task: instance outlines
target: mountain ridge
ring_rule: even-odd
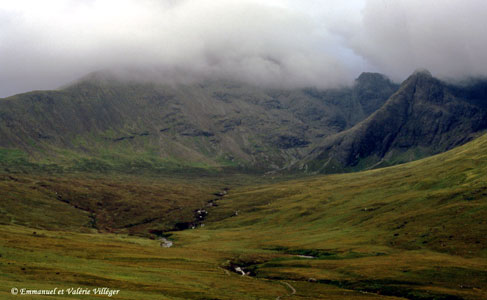
[[[222,168],[232,168],[262,172],[305,170],[309,172],[337,173],[380,167],[406,162],[445,151],[469,141],[487,128],[487,81],[479,79],[470,84],[460,85],[445,83],[424,70],[415,72],[399,86],[390,81],[386,76],[378,73],[362,73],[352,86],[325,90],[310,88],[296,90],[268,89],[227,81],[208,81],[195,84],[163,85],[149,82],[123,81],[109,74],[93,73],[58,91],[37,91],[16,95],[0,101],[0,150],[4,152],[0,157],[0,163],[3,167],[49,165],[59,170],[119,171],[193,169],[218,170]]]
[[[109,169],[115,164],[133,165],[135,159],[142,165],[164,168],[169,164],[181,164],[214,168],[230,166],[266,170],[280,169],[303,158],[322,138],[352,126],[367,116],[366,112],[379,107],[398,87],[384,76],[366,72],[358,78],[354,86],[327,90],[320,90],[312,88],[297,90],[268,89],[231,82],[206,82],[190,85],[163,85],[147,82],[121,81],[104,74],[92,73],[74,84],[57,91],[39,91],[16,95],[0,101],[0,147],[20,149],[30,155],[45,158],[55,162],[64,153],[68,152],[63,159],[79,162],[88,160],[89,165],[101,165],[99,169]],[[362,95],[374,95],[373,103],[367,104],[367,98]]]
[[[306,162],[311,165],[310,169],[328,173],[334,173],[346,170],[350,171],[389,165],[413,160],[445,151],[462,144],[474,138],[487,128],[487,111],[480,105],[471,99],[458,97],[452,90],[452,86],[442,82],[434,77],[427,71],[417,71],[404,81],[401,86],[382,107],[373,113],[367,118],[353,127],[328,138],[324,140],[323,144],[313,150],[305,163],[301,164],[301,168],[306,167]],[[481,103],[485,104],[487,94],[483,94]]]

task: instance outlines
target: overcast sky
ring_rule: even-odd
[[[90,72],[102,69],[140,70],[148,74],[165,74],[164,78],[230,78],[254,83],[295,87],[309,86],[330,87],[351,83],[362,71],[382,72],[397,81],[403,80],[417,68],[428,68],[435,76],[446,78],[487,75],[487,1],[481,0],[226,0],[0,0],[0,97],[37,89],[57,88]]]

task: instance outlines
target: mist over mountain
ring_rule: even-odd
[[[441,79],[460,79],[487,75],[485,23],[487,8],[484,0],[455,1],[431,1],[409,0],[387,1],[378,0],[320,1],[274,0],[270,1],[238,0],[121,1],[110,0],[78,1],[46,1],[21,0],[1,2],[0,8],[0,98],[37,89],[55,89],[95,70],[110,70],[147,81],[163,83],[230,79],[248,84],[291,89],[311,86],[321,89],[351,85],[364,69],[385,74],[395,81],[401,82],[418,67],[425,67]]]
[[[487,300],[487,86],[487,0],[43,0],[0,1],[0,275],[0,298],[14,298],[18,295],[61,295],[131,299],[238,299]]]
[[[77,159],[98,157],[102,165],[112,160],[130,161],[136,156],[146,162],[159,159],[178,163],[182,161],[212,166],[227,165],[276,169],[299,165],[304,167],[316,157],[313,169],[325,170],[320,164],[362,168],[406,161],[446,150],[469,139],[484,126],[481,120],[485,108],[483,79],[487,74],[486,39],[483,26],[487,13],[485,1],[475,0],[465,1],[427,2],[416,0],[386,2],[378,0],[326,1],[275,1],[233,0],[131,1],[22,1],[0,4],[0,97],[37,89],[49,90],[13,96],[1,104],[1,146],[19,149],[38,158],[43,150],[48,157],[57,157],[61,149],[69,149]],[[412,96],[410,91],[411,77],[404,82],[401,97],[397,94],[382,106],[398,87],[393,81],[400,82],[419,67],[427,68],[439,79],[430,85],[439,90],[440,96],[424,93]],[[399,99],[413,99],[413,112],[403,113],[408,101]],[[94,70],[101,70],[83,78],[79,78]],[[361,73],[369,69],[376,73]]]

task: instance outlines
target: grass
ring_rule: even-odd
[[[195,162],[180,160],[173,158],[162,158],[150,151],[141,152],[134,149],[124,149],[122,144],[119,149],[103,149],[101,145],[99,152],[89,154],[53,147],[48,151],[44,151],[43,157],[34,158],[27,153],[17,149],[0,148],[0,170],[12,173],[39,173],[43,175],[47,173],[53,174],[79,172],[94,173],[134,173],[139,174],[143,173],[156,174],[160,173],[167,174],[178,172],[215,172],[222,168],[202,162]]]
[[[368,299],[487,299],[487,201],[487,135],[446,153],[403,165],[357,173],[289,179],[249,175],[180,176],[131,176],[76,173],[62,177],[12,174],[2,176],[0,193],[2,217],[0,231],[0,297],[8,298],[11,287],[109,287],[122,290],[119,299],[277,299]],[[207,207],[209,214],[202,227],[193,230],[175,231],[169,238],[176,244],[171,248],[162,248],[157,238],[148,231],[155,229],[166,230],[185,217],[194,218],[194,209]],[[236,265],[255,275],[250,277],[231,272]],[[212,194],[230,187],[228,194],[221,198]],[[170,215],[173,208],[183,208],[181,214]],[[218,206],[207,206],[216,197]],[[296,291],[295,295],[285,283],[290,284]],[[160,218],[147,223],[142,222],[152,218]],[[128,223],[142,223],[127,228]],[[94,214],[97,226],[92,227]]]
[[[0,237],[4,242],[0,250],[2,257],[2,276],[0,282],[0,296],[5,298],[12,297],[9,292],[12,287],[38,289],[81,287],[85,288],[108,287],[121,290],[120,295],[114,298],[129,299],[272,299],[280,295],[287,295],[288,291],[279,281],[244,278],[236,274],[228,274],[218,265],[225,257],[222,253],[199,249],[177,248],[161,248],[158,241],[120,235],[85,234],[38,230],[35,235],[25,227],[1,226]],[[314,289],[326,293],[327,288],[336,292],[340,289],[325,286]],[[359,297],[359,293],[343,290],[344,293],[355,295],[359,299],[367,299],[372,297]],[[83,299],[100,299],[94,296],[84,296]]]
[[[94,174],[90,175],[86,174],[82,177],[76,174],[67,174],[63,177],[56,177],[12,174],[0,177],[0,192],[2,216],[0,220],[1,224],[15,224],[52,230],[89,231],[112,232],[136,234],[149,236],[151,231],[166,231],[173,228],[177,222],[192,222],[194,218],[194,211],[204,206],[214,197],[213,193],[222,187],[217,184],[210,184],[202,180],[191,183],[184,183],[180,179],[168,178],[159,180],[130,176],[102,176]]]

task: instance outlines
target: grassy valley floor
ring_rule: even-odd
[[[268,177],[242,177],[243,182],[227,178],[147,178],[115,176],[111,178],[87,176],[49,177],[5,174],[1,179],[0,274],[0,298],[16,299],[10,288],[46,289],[93,288],[109,287],[120,291],[113,299],[487,299],[487,271],[487,135],[476,140],[446,153],[404,165],[358,173],[311,177],[274,182]],[[46,299],[108,299],[108,295],[71,295],[41,296]],[[170,232],[183,219],[197,228]],[[162,247],[161,235],[175,243],[171,248]],[[197,211],[203,209],[209,213],[199,222]],[[23,299],[39,299],[39,296],[22,296]],[[229,189],[226,195],[217,195],[225,188]]]

